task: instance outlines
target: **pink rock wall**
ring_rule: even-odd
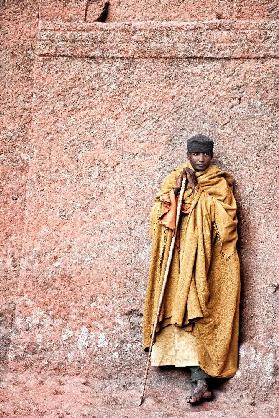
[[[153,21],[189,21],[219,19],[274,19],[278,18],[278,2],[275,0],[188,0],[142,0],[137,2],[133,0],[110,0],[110,5],[108,19],[109,22],[138,21],[152,20]],[[42,1],[39,9],[41,18],[49,20],[58,19],[70,21],[84,21],[86,0],[52,0],[47,2]],[[87,22],[93,21],[99,16],[104,0],[98,0],[92,1],[88,0],[88,5]]]
[[[1,286],[1,330],[0,359],[5,363],[9,346],[11,327],[14,319],[15,305],[14,295],[17,291],[19,273],[20,269],[20,256],[23,232],[26,178],[32,151],[29,147],[28,133],[31,121],[31,102],[33,90],[33,78],[32,74],[34,59],[33,49],[35,44],[34,39],[37,29],[37,17],[33,15],[35,2],[25,2],[21,5],[16,2],[5,7],[4,2],[0,2],[1,19],[0,80],[1,113],[0,120],[0,151],[1,165],[0,169],[1,177],[0,189],[1,193],[0,228],[0,264]]]
[[[239,404],[247,417],[261,409],[263,416],[271,416],[275,410],[277,329],[275,320],[278,300],[278,283],[276,251],[276,204],[277,200],[276,167],[278,152],[276,129],[276,102],[277,46],[274,2],[241,2],[218,2],[227,12],[226,18],[245,17],[250,3],[250,20],[201,22],[212,18],[217,2],[207,2],[200,15],[193,1],[180,14],[172,11],[183,2],[164,2],[170,18],[159,8],[156,19],[145,3],[112,2],[110,20],[196,20],[198,22],[82,23],[82,2],[54,2],[36,7],[34,2],[13,3],[2,6],[5,50],[1,53],[4,70],[1,84],[4,97],[2,186],[3,190],[3,242],[2,267],[4,296],[2,330],[2,359],[7,363],[3,379],[3,413],[13,416],[65,416],[115,416],[123,406],[129,411],[122,416],[180,416],[187,406],[185,401],[188,388],[182,371],[150,371],[149,396],[141,412],[133,406],[142,380],[145,358],[141,345],[141,313],[149,259],[148,215],[155,191],[166,173],[185,159],[187,137],[198,132],[209,134],[216,142],[216,160],[234,174],[239,205],[243,292],[242,301],[240,368],[237,376],[217,390],[217,401],[206,410],[202,409],[199,416],[213,416]],[[170,391],[169,403],[164,402],[164,391]]]

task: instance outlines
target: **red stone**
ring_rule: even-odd
[[[100,1],[89,6],[88,23],[83,23],[84,1],[43,2],[39,15],[37,1],[0,2],[4,47],[1,51],[1,91],[3,96],[1,130],[1,262],[2,292],[0,353],[3,365],[1,395],[3,416],[130,416],[183,416],[190,411],[186,399],[190,389],[182,370],[150,371],[146,400],[140,410],[136,405],[139,399],[146,357],[141,348],[142,305],[147,275],[149,256],[148,215],[155,192],[166,173],[185,159],[185,140],[194,133],[207,133],[216,141],[216,160],[235,175],[240,221],[240,251],[242,263],[242,291],[240,365],[237,375],[216,390],[216,400],[191,412],[191,416],[216,417],[276,416],[276,318],[278,302],[277,256],[276,252],[277,206],[276,163],[278,159],[277,133],[275,128],[277,59],[278,49],[275,39],[278,8],[275,1],[210,1],[195,3],[178,1],[152,2],[112,1],[108,23],[93,23]]]

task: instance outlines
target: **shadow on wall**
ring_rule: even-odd
[[[246,292],[245,282],[244,277],[245,276],[244,267],[243,256],[242,251],[243,247],[242,243],[244,239],[244,225],[246,224],[245,219],[245,212],[241,206],[241,197],[239,189],[237,185],[238,184],[234,184],[234,193],[237,203],[238,230],[238,235],[237,250],[239,255],[240,265],[241,294],[240,297],[240,309],[239,316],[240,314],[239,325],[239,347],[245,340],[245,334],[243,317],[244,307],[244,296]],[[223,163],[221,158],[214,156],[214,162],[220,167],[225,170],[226,170],[225,164]],[[231,173],[233,176],[234,178],[234,173]],[[251,232],[250,230],[249,235],[250,237]],[[247,227],[245,233],[247,233]]]
[[[239,190],[236,184],[234,188],[234,192],[238,207],[237,211],[238,221],[238,237],[237,248],[239,256],[240,262],[240,272],[241,286],[240,303],[240,307],[239,316],[240,314],[239,323],[239,347],[246,339],[245,335],[244,318],[244,304],[245,296],[248,292],[247,293],[247,289],[249,285],[245,279],[245,268],[243,248],[244,246],[244,237],[247,233],[248,216],[245,216],[245,212],[241,206],[241,198]],[[252,233],[251,228],[249,228],[249,238]]]

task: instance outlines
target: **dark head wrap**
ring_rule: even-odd
[[[199,134],[192,137],[187,140],[187,151],[190,153],[196,153],[194,152],[201,153],[208,153],[213,156],[213,146],[214,144],[212,140],[206,136],[201,134]]]

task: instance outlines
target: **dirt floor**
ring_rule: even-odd
[[[98,418],[117,417],[122,418],[139,417],[158,418],[181,417],[209,417],[244,418],[248,417],[265,418],[276,417],[276,408],[268,403],[255,404],[252,402],[246,405],[245,400],[237,405],[234,401],[230,404],[228,399],[220,399],[220,393],[215,392],[215,399],[211,402],[193,408],[187,403],[188,387],[183,394],[181,389],[172,392],[168,390],[164,392],[147,388],[145,401],[141,407],[137,405],[140,398],[141,388],[125,388],[112,391],[113,384],[96,391],[97,381],[74,376],[32,375],[27,372],[21,375],[7,374],[1,384],[1,402],[0,417],[7,417],[35,418],[42,417],[72,417],[79,418],[83,417]]]

